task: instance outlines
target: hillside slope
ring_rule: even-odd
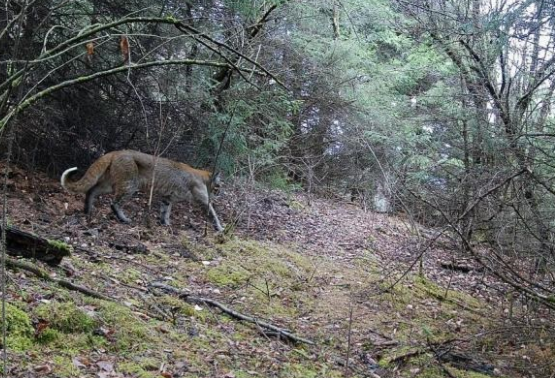
[[[24,270],[9,270],[7,294],[8,364],[10,377],[331,377],[355,376],[364,377],[443,377],[519,376],[519,371],[550,369],[541,352],[517,348],[497,333],[500,317],[507,306],[493,289],[501,286],[478,270],[460,274],[440,267],[440,262],[451,262],[452,251],[433,247],[423,255],[423,276],[404,275],[424,246],[422,236],[434,233],[400,218],[366,212],[350,204],[273,191],[244,191],[228,187],[214,202],[226,224],[237,223],[230,235],[204,235],[205,225],[201,215],[186,205],[177,205],[172,214],[173,227],[157,226],[154,213],[145,215],[145,197],[139,197],[127,208],[134,221],[131,225],[118,224],[109,212],[108,198],[100,201],[95,216],[87,220],[81,211],[83,197],[65,193],[56,181],[12,167],[8,176],[7,207],[9,223],[22,229],[73,245],[74,253],[57,269],[37,264],[50,273],[110,297],[112,301],[100,300],[41,279]],[[265,330],[261,325],[239,321],[205,302],[188,302],[152,284],[168,285],[192,296],[210,298],[238,312],[284,328],[316,345],[295,342]]]

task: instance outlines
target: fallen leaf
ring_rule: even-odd
[[[78,357],[74,357],[72,361],[73,365],[78,368],[85,368],[88,366],[90,366],[90,361],[87,360],[83,358]]]
[[[37,322],[35,333],[35,337],[40,337],[43,331],[49,326],[49,322],[45,320],[41,319]]]
[[[108,372],[112,372],[114,371],[113,362],[106,360],[101,360],[96,363],[96,365],[103,371]]]
[[[52,367],[48,364],[41,364],[43,365],[38,365],[33,368],[36,373],[41,374],[48,374],[52,371]]]

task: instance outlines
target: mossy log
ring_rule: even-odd
[[[64,256],[69,256],[72,250],[71,246],[63,242],[48,239],[19,229],[12,226],[6,226],[6,245],[8,254],[14,256],[21,256],[27,258],[38,259],[52,266],[59,265]],[[2,231],[2,227],[0,224],[0,231]]]

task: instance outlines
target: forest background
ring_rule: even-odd
[[[554,309],[555,233],[555,119],[552,106],[555,87],[555,3],[545,0],[452,0],[170,1],[86,1],[29,0],[4,2],[0,10],[0,142],[2,154],[14,163],[55,176],[71,165],[84,166],[108,151],[129,148],[217,170],[249,187],[267,186],[288,191],[300,190],[332,197],[348,197],[369,209],[398,214],[452,236],[460,250],[515,290],[543,308]]]

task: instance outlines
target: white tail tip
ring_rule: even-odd
[[[65,183],[66,185],[67,176],[72,172],[77,170],[79,168],[75,167],[73,167],[64,171],[61,177],[60,182],[62,186],[62,187],[66,188]]]

